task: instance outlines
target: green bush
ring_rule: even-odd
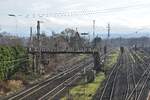
[[[27,54],[25,48],[20,46],[0,46],[0,80],[2,80],[10,78],[11,74],[12,75],[19,70],[19,68],[23,67],[23,64],[24,66],[26,62],[27,64],[26,57],[27,59]]]

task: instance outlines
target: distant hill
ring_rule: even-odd
[[[150,33],[137,33],[139,34],[133,33],[110,33],[110,38],[116,38],[120,37],[127,38],[140,37],[144,37],[142,36],[146,37],[150,37]],[[103,33],[102,35],[101,33],[97,35],[103,38],[107,38],[107,33]]]

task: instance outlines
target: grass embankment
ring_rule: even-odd
[[[99,87],[102,86],[102,82],[105,80],[106,76],[103,72],[99,72],[101,73],[96,74],[95,81],[91,83],[86,83],[85,85],[83,80],[82,80],[77,84],[80,84],[76,86],[71,89],[70,90],[70,97],[74,100],[91,100],[94,95]],[[114,52],[113,52],[109,55],[107,60],[106,61],[105,65],[104,70],[109,70],[111,69],[113,64],[116,63],[118,55],[120,54],[118,53],[120,52],[116,51]],[[64,97],[60,100],[67,100],[67,97]]]
[[[111,53],[111,54],[107,56],[107,58],[105,62],[104,69],[104,71],[109,71],[112,67],[115,62],[116,64],[117,59],[119,55],[119,50],[117,50]]]
[[[82,60],[88,57],[89,57],[89,55],[81,54],[79,56],[79,60]]]
[[[70,91],[70,95],[73,100],[91,100],[96,91],[99,86],[99,84],[100,86],[102,82],[105,78],[105,77],[104,73],[100,73],[96,75],[95,81],[91,83],[83,84],[83,82],[80,82],[80,85],[73,87]],[[67,97],[63,97],[65,98],[62,98],[62,100],[67,100]]]

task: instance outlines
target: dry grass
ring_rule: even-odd
[[[23,87],[23,82],[20,80],[9,80],[8,82],[7,80],[8,87],[9,87],[11,91],[15,91]]]
[[[0,81],[0,96],[9,94],[10,92],[14,92],[18,90],[23,87],[23,82],[20,80],[9,80],[5,81]]]

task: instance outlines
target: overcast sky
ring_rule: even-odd
[[[121,34],[132,33],[136,31],[145,32],[146,32],[150,31],[150,0],[0,0],[0,26],[2,30],[0,31],[6,31],[14,33],[17,31],[18,35],[19,34],[29,34],[29,28],[31,25],[34,29],[35,32],[36,21],[39,20],[44,21],[41,25],[41,30],[43,30],[50,34],[52,30],[59,32],[68,27],[76,29],[75,28],[77,27],[80,32],[92,32],[92,20],[96,20],[96,32],[102,34],[107,32],[106,28],[108,23],[110,23],[111,27],[111,32],[114,33],[123,33]],[[7,15],[9,14],[14,14],[17,16],[15,17],[11,17]],[[16,29],[16,24],[17,26],[17,30]],[[95,14],[90,14],[93,13]]]

